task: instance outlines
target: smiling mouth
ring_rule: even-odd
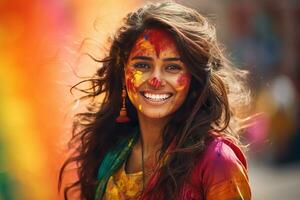
[[[155,102],[159,102],[164,101],[172,97],[174,95],[171,93],[158,93],[160,94],[148,92],[143,91],[145,92],[140,92],[142,96],[146,98],[148,100]]]

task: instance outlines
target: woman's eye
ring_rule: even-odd
[[[150,67],[150,65],[146,63],[137,63],[135,65],[134,63],[134,67],[137,69],[142,70],[148,70]]]
[[[180,65],[174,64],[170,64],[172,65],[167,65],[166,68],[166,70],[174,73],[178,72],[182,70],[182,67]]]

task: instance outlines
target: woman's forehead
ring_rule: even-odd
[[[178,54],[175,41],[171,33],[161,28],[149,28],[142,32],[135,43],[132,49],[130,57],[140,55],[151,54],[155,54],[158,58],[162,56],[166,56],[163,54],[170,54],[174,56],[177,56]]]

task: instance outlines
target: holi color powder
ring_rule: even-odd
[[[182,87],[182,89],[185,88],[189,83],[190,79],[188,75],[186,74],[182,74],[178,77],[177,82],[181,89]]]
[[[174,40],[171,34],[163,29],[156,28],[152,28],[150,29],[146,29],[137,40],[136,44],[132,50],[132,55],[137,55],[145,53],[146,48],[147,49],[154,48],[156,53],[156,55],[159,59],[160,53],[160,52],[166,49],[172,44],[174,43]]]
[[[132,98],[137,96],[137,89],[142,76],[142,72],[131,68],[126,68],[125,71],[126,77],[126,81],[127,89],[129,97],[131,97]]]
[[[174,43],[174,40],[171,34],[163,29],[155,28],[151,28],[153,29],[148,29],[144,31],[143,36],[144,34],[144,39],[147,40],[154,46],[157,57],[159,57],[161,51],[165,50],[166,48],[170,46],[170,44]]]
[[[160,88],[162,84],[162,81],[155,77],[153,77],[153,78],[149,80],[149,84],[153,87],[156,88]]]

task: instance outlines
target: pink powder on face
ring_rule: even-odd
[[[186,87],[188,84],[190,80],[190,77],[186,74],[182,74],[178,77],[177,81],[178,85],[182,87],[182,86]]]

